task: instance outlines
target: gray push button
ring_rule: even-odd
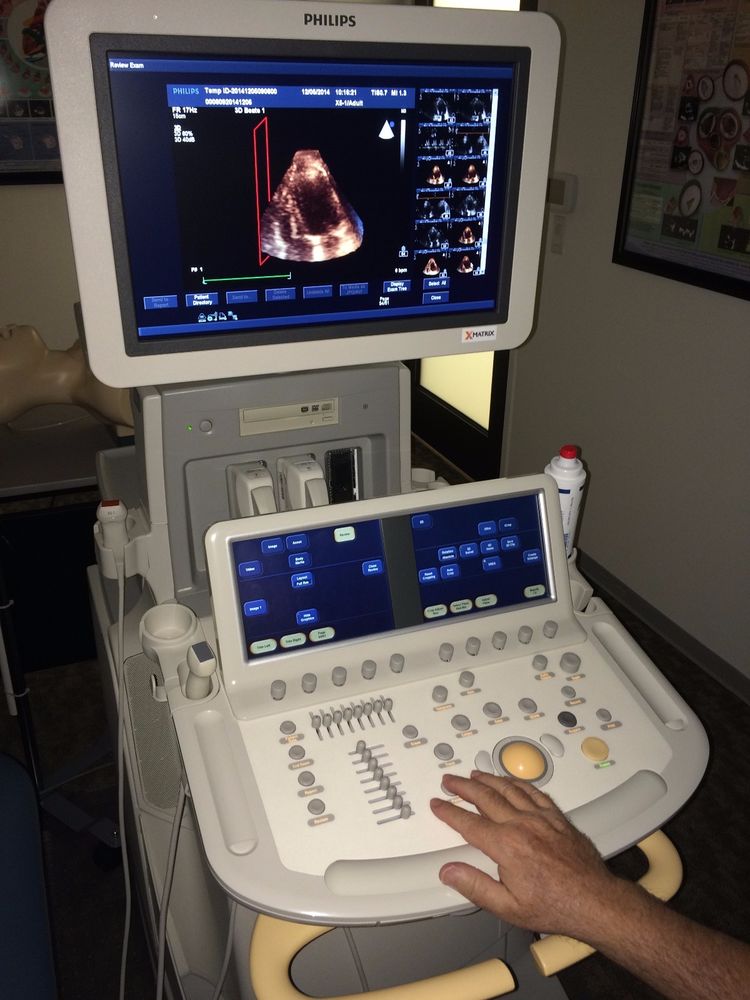
[[[490,718],[498,718],[502,713],[501,707],[495,702],[486,702],[483,707],[483,711],[486,716]]]
[[[433,688],[432,695],[433,701],[440,703],[444,703],[447,698],[448,692],[446,687],[442,685],[438,685]]]
[[[377,665],[374,660],[368,659],[362,662],[361,672],[364,679],[370,680],[376,675]]]
[[[391,671],[395,673],[399,673],[403,671],[405,662],[405,659],[403,655],[399,653],[395,653],[390,656],[389,664]]]
[[[564,747],[561,741],[555,736],[551,734],[543,734],[540,738],[541,743],[553,756],[562,757],[564,753]]]
[[[518,634],[518,639],[521,644],[529,644],[533,635],[533,628],[527,625],[519,627]]]
[[[581,659],[576,653],[568,651],[568,652],[563,653],[560,661],[560,665],[564,670],[569,671],[577,670],[581,663]]]
[[[492,644],[495,649],[500,650],[504,649],[507,641],[507,634],[502,631],[496,631],[492,637]]]
[[[296,724],[290,720],[286,720],[281,723],[280,728],[281,733],[285,735],[290,735],[296,732]]]
[[[471,725],[469,718],[461,713],[451,718],[451,724],[453,728],[460,732],[467,731]]]
[[[459,683],[462,687],[466,688],[470,688],[474,686],[475,680],[475,675],[470,671],[462,671],[459,677]]]
[[[322,800],[318,799],[312,799],[308,804],[308,808],[309,812],[316,816],[322,814],[325,810],[325,804]]]
[[[294,760],[300,760],[306,756],[306,752],[304,747],[300,744],[295,744],[290,747],[289,752],[289,756]]]
[[[317,676],[313,673],[305,673],[302,678],[301,682],[303,691],[309,694],[315,691],[317,684]]]
[[[532,698],[521,698],[518,704],[519,709],[523,712],[529,714],[535,713],[538,707],[536,703]]]
[[[467,639],[465,648],[467,653],[472,656],[478,655],[481,647],[481,640],[477,637],[472,636]]]
[[[554,638],[557,632],[558,628],[558,623],[553,620],[549,620],[544,623],[543,628],[543,633],[545,637],[550,638]]]
[[[286,691],[286,683],[282,680],[274,680],[271,685],[271,696],[273,700],[281,700],[285,697]]]
[[[440,760],[446,761],[451,760],[454,756],[454,750],[448,743],[440,742],[434,748],[434,755]]]
[[[347,671],[345,667],[341,666],[335,666],[332,671],[332,681],[335,686],[342,686],[345,684],[347,677]]]
[[[308,787],[312,786],[315,782],[315,778],[313,773],[309,771],[302,771],[298,776],[298,783],[304,787]]]
[[[450,643],[445,642],[440,645],[438,652],[440,660],[446,662],[450,662],[453,656],[454,650],[454,646]]]
[[[536,654],[533,658],[532,662],[532,666],[535,670],[542,671],[546,670],[548,664],[548,660],[546,656],[542,654]]]

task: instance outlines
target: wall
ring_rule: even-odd
[[[611,261],[642,17],[642,3],[613,0],[541,0],[540,5],[561,24],[565,51],[554,159],[554,169],[578,175],[578,208],[568,217],[562,255],[545,250],[536,333],[513,357],[504,461],[509,474],[541,469],[559,445],[570,440],[581,445],[591,476],[579,542],[583,551],[697,641],[750,677],[750,660],[744,624],[750,585],[749,565],[750,313],[747,302],[616,265]]]
[[[77,339],[73,305],[79,298],[67,212],[62,183],[37,185],[0,185],[0,326],[10,323],[34,325],[51,349],[65,349]]]

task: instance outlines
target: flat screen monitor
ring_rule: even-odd
[[[556,77],[558,37],[552,22],[543,15],[489,14],[407,8],[223,0],[209,7],[171,2],[157,9],[138,0],[124,8],[91,0],[54,0],[46,26],[89,361],[101,380],[119,386],[185,381],[383,361],[515,346],[527,337],[532,324]]]

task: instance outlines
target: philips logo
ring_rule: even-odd
[[[467,343],[482,340],[497,340],[497,327],[493,326],[480,328],[468,328],[463,330],[462,337],[462,342]]]
[[[320,14],[304,13],[304,25],[307,26],[311,25],[317,27],[327,26],[328,27],[347,27],[352,28],[356,26],[356,15],[328,14]]]

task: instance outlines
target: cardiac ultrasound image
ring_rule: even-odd
[[[344,256],[358,250],[363,238],[363,225],[361,219],[339,190],[335,180],[318,150],[298,150],[260,220],[260,245],[263,252],[283,260],[304,261],[322,261]]]

